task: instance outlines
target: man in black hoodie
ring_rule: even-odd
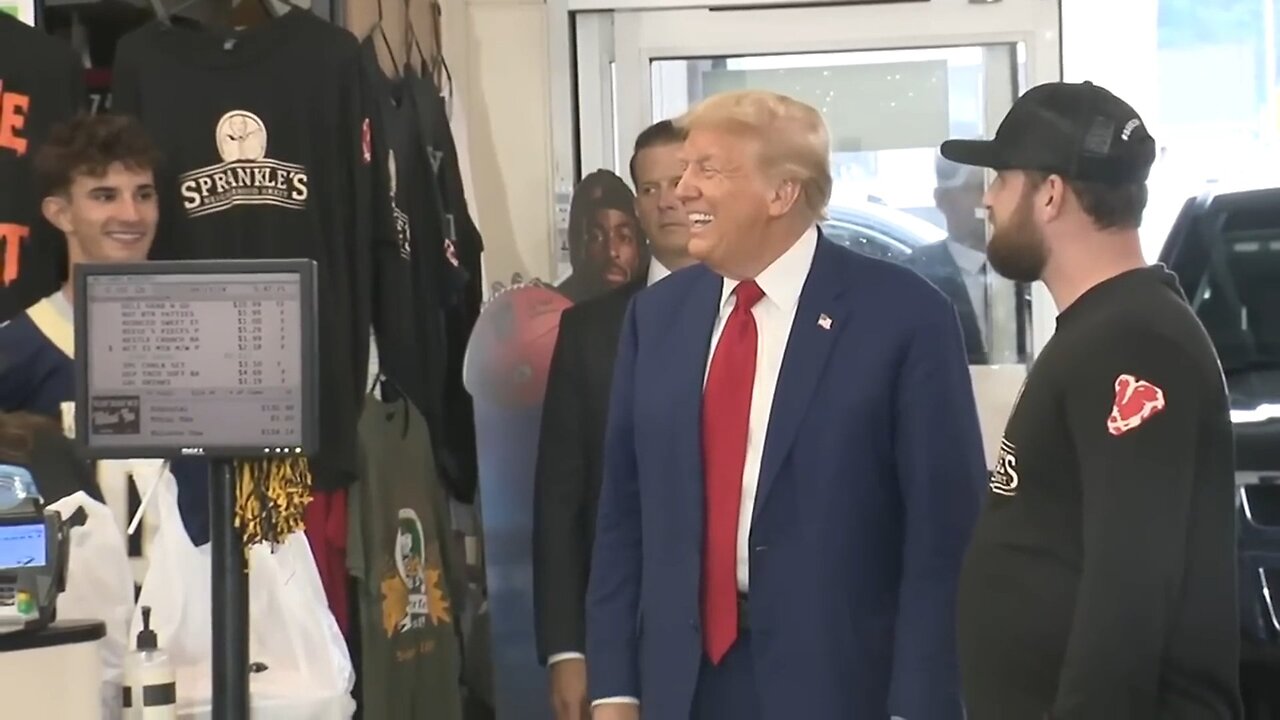
[[[1224,381],[1214,348],[1169,271],[1144,262],[1138,235],[1156,145],[1133,107],[1096,85],[1053,83],[1031,89],[1016,102],[991,141],[947,141],[940,150],[950,160],[998,171],[984,201],[994,230],[986,252],[992,269],[1017,282],[1044,281],[1059,310],[1056,333],[1036,360],[1008,423],[989,485],[989,498],[965,560],[958,605],[961,669],[969,717],[981,720],[1189,720],[1239,718],[1233,437]]]
[[[574,303],[598,296],[611,289],[625,285],[638,277],[647,265],[647,250],[635,209],[635,196],[622,179],[610,171],[601,169],[587,175],[576,187],[571,202],[568,229],[572,272],[556,288]]]

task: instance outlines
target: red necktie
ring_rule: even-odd
[[[705,653],[714,665],[720,661],[737,638],[738,624],[737,582],[736,578],[738,525],[752,395],[756,364],[757,328],[751,309],[765,294],[754,281],[744,281],[733,290],[736,300],[714,352],[704,389],[702,416],[702,434],[705,478],[705,525],[702,589],[702,614]]]

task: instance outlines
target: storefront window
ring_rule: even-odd
[[[1150,181],[1151,198],[1143,229],[1143,248],[1149,260],[1157,259],[1175,217],[1188,197],[1216,188],[1235,190],[1278,185],[1280,160],[1280,59],[1276,39],[1280,29],[1276,0],[1137,0],[1072,0],[1062,3],[1063,73],[1067,81],[1091,80],[1115,91],[1135,106],[1159,143],[1160,155]]]

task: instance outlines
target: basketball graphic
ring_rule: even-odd
[[[541,403],[545,392],[549,367],[559,328],[560,314],[573,304],[557,291],[540,284],[525,284],[506,289],[485,305],[475,325],[464,360],[464,385],[476,399],[501,407],[526,408]]]

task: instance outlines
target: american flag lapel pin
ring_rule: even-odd
[[[825,330],[830,330],[832,325],[832,321],[831,317],[824,313],[819,316],[817,322],[818,326]]]

